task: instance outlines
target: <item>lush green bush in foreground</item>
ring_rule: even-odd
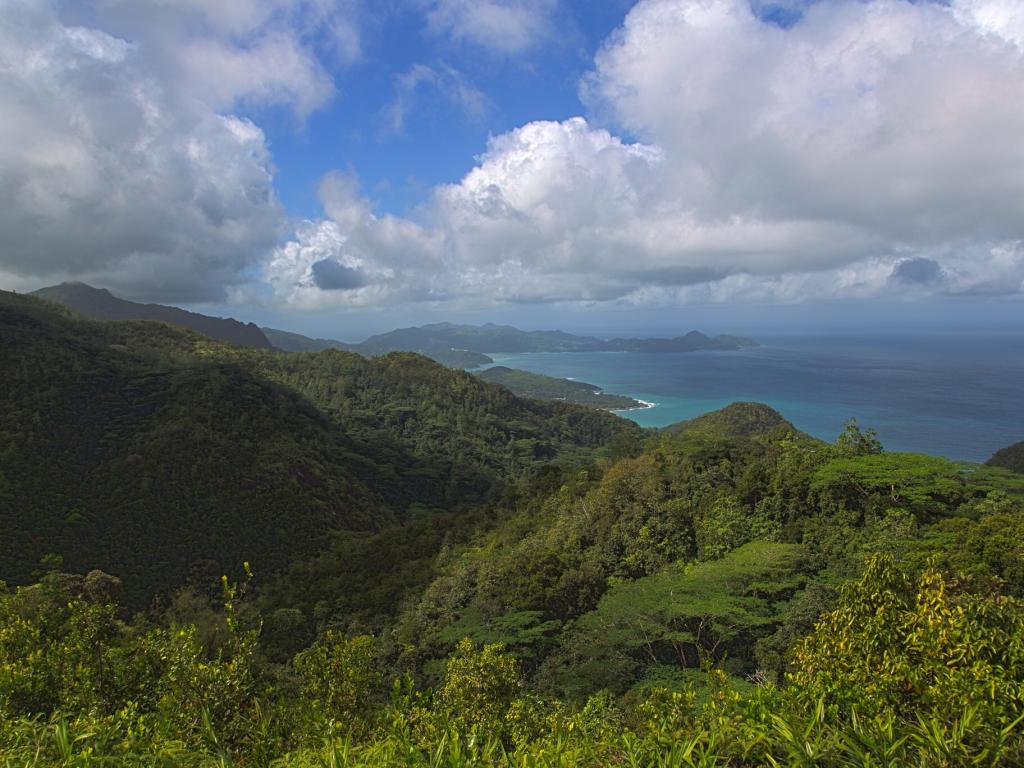
[[[930,567],[917,576],[899,570],[887,556],[875,556],[859,578],[842,587],[838,603],[794,649],[791,668],[781,685],[755,682],[742,693],[723,671],[706,668],[702,685],[672,692],[655,688],[618,698],[602,692],[576,707],[524,691],[517,662],[499,647],[460,642],[437,690],[418,689],[408,676],[387,681],[373,638],[328,633],[285,665],[268,664],[257,649],[257,633],[234,587],[226,585],[221,639],[204,649],[203,627],[150,624],[140,617],[126,624],[114,603],[117,581],[96,572],[83,579],[59,576],[0,596],[0,765],[499,766],[691,766],[738,765],[877,766],[1012,766],[1024,762],[1024,605],[992,591],[981,592]]]

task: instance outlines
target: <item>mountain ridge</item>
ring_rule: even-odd
[[[216,317],[193,312],[169,305],[133,302],[116,296],[107,289],[94,287],[82,282],[67,282],[33,291],[30,295],[63,305],[95,320],[152,320],[185,327],[215,339],[239,345],[271,350],[272,345],[259,327],[253,323],[246,323],[230,318]]]

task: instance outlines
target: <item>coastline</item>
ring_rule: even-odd
[[[657,407],[657,403],[647,401],[637,398],[632,398],[643,405],[637,407],[618,409],[611,409],[611,411],[617,413],[630,411],[645,410]]]

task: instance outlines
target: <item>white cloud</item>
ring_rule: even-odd
[[[493,53],[503,55],[519,54],[530,49],[552,34],[554,14],[558,7],[558,0],[426,0],[426,13],[429,26],[439,33],[446,34],[456,41],[468,43]]]
[[[586,93],[595,107],[632,132],[664,147],[674,164],[678,195],[708,216],[752,212],[774,219],[800,218],[844,222],[898,242],[939,243],[980,233],[996,238],[1019,236],[1024,206],[1024,147],[1017,138],[1024,130],[1024,56],[1007,40],[962,19],[960,8],[886,0],[864,3],[822,3],[810,9],[802,21],[786,31],[757,20],[744,0],[648,0],[632,10],[622,31],[599,53],[596,70],[587,82]],[[1002,0],[1003,9],[1017,4]]]
[[[358,15],[357,0],[98,0],[97,15],[110,32],[138,42],[166,85],[175,87],[182,99],[200,99],[218,111],[232,109],[240,100],[258,105],[284,105],[303,118],[329,101],[335,94],[334,82],[320,59],[329,54],[343,65],[360,57],[360,39],[356,23]]]
[[[808,297],[1021,292],[1024,230],[1024,54],[1018,0],[954,0],[949,6],[900,0],[815,4],[786,29],[757,17],[747,0],[642,0],[602,48],[581,90],[594,115],[639,140],[627,142],[583,119],[532,123],[492,139],[475,168],[456,184],[439,187],[409,221],[365,217],[359,227],[342,229],[362,259],[383,268],[400,263],[381,295],[393,301],[444,296],[465,302],[604,301],[769,299],[787,301]],[[900,262],[934,263],[934,280],[892,280]],[[403,228],[410,234],[399,247],[379,248],[378,235],[385,228]]]
[[[40,282],[69,278],[89,280],[112,287],[127,295],[186,301],[221,297],[224,286],[241,281],[256,256],[272,247],[283,219],[271,185],[270,160],[262,131],[248,120],[219,114],[195,101],[182,102],[151,71],[140,45],[90,27],[62,25],[53,6],[41,0],[7,2],[0,28],[0,252],[0,270]]]

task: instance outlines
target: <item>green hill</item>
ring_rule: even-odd
[[[618,432],[637,430],[623,419],[567,405],[520,400],[505,390],[411,354],[369,359],[341,351],[289,355],[214,342],[185,330],[150,322],[93,322],[33,298],[4,293],[0,295],[0,522],[9,543],[0,559],[0,578],[18,584],[30,579],[46,555],[58,555],[69,570],[100,568],[124,577],[135,603],[198,574],[199,579],[237,569],[246,558],[265,574],[319,549],[331,530],[376,530],[418,514],[470,507],[511,486],[545,462],[589,462]]]

